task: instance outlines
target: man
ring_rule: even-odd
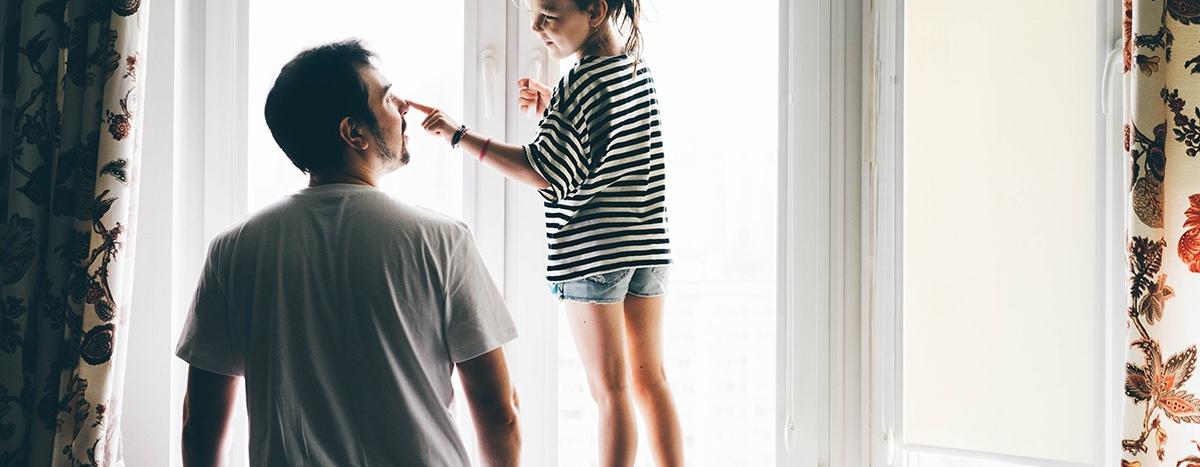
[[[260,211],[214,239],[176,354],[191,365],[184,404],[182,444],[185,466],[219,465],[239,377],[244,377],[250,429],[250,461],[254,466],[461,466],[470,463],[452,418],[451,371],[458,369],[480,441],[480,453],[486,465],[517,466],[520,443],[515,394],[510,383],[501,345],[516,337],[515,327],[464,223],[396,201],[376,188],[378,179],[409,162],[405,117],[409,103],[397,97],[371,61],[374,55],[354,40],[304,50],[282,69],[266,101],[265,118],[278,145],[310,179],[310,186]]]

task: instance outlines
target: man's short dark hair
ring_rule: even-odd
[[[302,51],[282,68],[267,97],[264,111],[266,122],[277,144],[300,170],[306,173],[339,167],[342,163],[343,142],[339,134],[339,124],[346,116],[356,119],[373,128],[378,124],[369,107],[369,89],[359,74],[360,67],[370,66],[375,54],[368,50],[357,38],[318,46]]]

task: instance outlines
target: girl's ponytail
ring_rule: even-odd
[[[635,63],[640,56],[642,51],[642,35],[640,29],[640,25],[641,9],[640,0],[616,0],[609,3],[616,3],[620,4],[620,11],[613,14],[623,14],[622,26],[628,28],[628,33],[626,43],[623,51],[634,59]]]
[[[574,0],[579,10],[584,10],[594,3],[602,1],[607,5],[608,19],[619,30],[626,30],[626,45],[622,48],[622,52],[628,55],[636,62],[641,56],[643,43],[640,28],[640,20],[642,12],[641,0]]]

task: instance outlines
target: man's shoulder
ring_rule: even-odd
[[[462,221],[430,209],[405,203],[383,192],[367,192],[355,197],[353,209],[338,212],[341,217],[334,222],[344,225],[353,224],[361,231],[388,232],[388,236],[417,236],[424,242],[455,244],[470,238],[469,227]],[[259,238],[277,238],[280,229],[294,229],[299,225],[309,225],[314,211],[308,200],[301,197],[289,196],[247,215],[243,219],[220,232],[212,241],[212,250],[216,252],[247,240],[256,243]]]
[[[387,224],[395,231],[407,231],[447,238],[458,239],[465,235],[468,231],[468,227],[463,221],[434,210],[418,205],[412,205],[382,192],[372,197],[372,205],[368,207],[371,220]]]

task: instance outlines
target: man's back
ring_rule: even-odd
[[[194,366],[214,372],[246,377],[252,465],[465,465],[468,459],[448,410],[453,396],[450,379],[454,364],[479,356],[516,337],[515,329],[464,225],[434,213],[405,205],[368,185],[332,184],[307,188],[267,208],[214,240],[178,354]]]

